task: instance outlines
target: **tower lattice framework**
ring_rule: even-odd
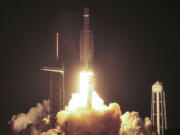
[[[154,127],[155,125],[156,129],[158,135],[164,135],[164,130],[168,129],[167,128],[167,124],[166,111],[165,94],[164,90],[163,89],[162,82],[161,84],[158,80],[152,87],[152,92],[151,109],[151,119]]]

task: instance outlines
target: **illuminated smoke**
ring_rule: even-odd
[[[99,96],[96,92],[97,91],[93,90],[93,73],[89,71],[87,72],[88,71],[84,71],[80,72],[80,74],[79,78],[80,82],[79,86],[80,86],[79,92],[72,94],[72,97],[68,104],[68,107],[67,105],[66,110],[70,111],[74,111],[82,108],[86,108],[88,107],[87,102],[89,92],[92,88],[92,108],[97,110],[102,109],[105,107],[104,104],[104,102]]]
[[[89,90],[94,88],[92,82],[93,78],[93,73],[84,71],[80,73],[80,88],[79,92],[72,95],[72,98],[69,103],[65,110],[58,113],[57,116],[57,122],[60,126],[61,132],[63,132],[67,135],[82,135],[86,134],[101,135],[118,135],[121,123],[120,116],[121,116],[121,112],[119,104],[113,103],[108,106],[104,105],[104,101],[98,95],[94,89],[92,92],[92,107],[88,108],[87,102]]]
[[[70,111],[72,112],[67,111],[63,111],[59,112],[57,116],[58,120],[57,121],[61,126],[62,133],[63,132],[64,132],[68,135],[78,135],[91,134],[91,133],[94,135],[118,135],[121,123],[120,117],[121,115],[120,107],[118,104],[114,103],[113,103],[101,110],[97,110],[93,109],[91,110],[85,109],[81,109],[77,111]]]
[[[39,135],[58,135],[59,132],[60,134],[60,128],[58,127],[54,129],[50,129],[46,132],[43,132]]]
[[[93,74],[89,73],[80,72],[80,89],[78,93],[72,94],[72,97],[68,104],[65,108],[66,109],[57,113],[57,119],[56,128],[47,130],[49,123],[49,115],[50,109],[49,100],[44,100],[42,104],[38,103],[36,107],[32,107],[27,114],[23,113],[13,116],[10,122],[14,131],[17,132],[26,131],[21,134],[26,135],[30,133],[32,135],[58,135],[59,133],[67,135],[91,135],[89,134],[98,135],[157,135],[152,125],[151,121],[148,117],[143,120],[140,117],[138,112],[127,112],[121,116],[121,112],[119,104],[115,103],[108,104],[109,106],[105,105],[103,100],[99,96],[93,88],[92,79]],[[88,92],[92,87],[92,106],[90,109],[87,104]]]
[[[120,135],[156,135],[156,133],[154,129],[151,121],[149,117],[146,117],[144,121],[141,119],[138,112],[134,112],[134,111],[132,112],[128,112],[124,113],[121,117],[122,123],[120,131]]]
[[[44,126],[43,124],[48,124],[49,122],[49,100],[44,100],[42,104],[38,103],[36,107],[32,107],[27,114],[22,113],[17,115],[14,115],[11,120],[12,127],[14,131],[19,132],[24,129],[26,131],[20,134],[28,135],[27,134],[27,133],[31,133],[31,135],[58,135],[59,132],[66,132],[67,129],[67,135],[72,135],[79,134],[77,135],[87,134],[91,132],[95,135],[131,135],[156,135],[156,133],[152,125],[152,124],[151,120],[147,117],[143,121],[140,117],[138,112],[127,112],[122,115],[121,114],[120,106],[118,104],[114,103],[110,104],[109,106],[103,105],[103,108],[97,109],[88,110],[86,107],[73,110],[68,110],[68,106],[65,108],[67,109],[62,111],[57,114],[57,127],[54,129],[50,129],[46,132],[42,132],[47,130],[48,129],[44,130],[43,131],[41,126],[45,127]]]
[[[43,100],[43,103],[37,103],[37,106],[35,107],[30,108],[28,113],[21,113],[17,115],[13,115],[10,121],[9,120],[9,124],[11,124],[13,129],[15,132],[19,132],[24,129],[26,129],[28,125],[32,125],[32,132],[34,132],[34,135],[36,131],[37,132],[36,130],[35,132],[35,128],[33,128],[34,126],[39,124],[42,123],[42,119],[48,116],[50,109],[49,104],[49,100]]]

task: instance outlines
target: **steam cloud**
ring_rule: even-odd
[[[116,103],[113,103],[101,110],[97,110],[95,109],[89,110],[86,108],[80,108],[79,110],[73,111],[64,110],[60,112],[58,112],[57,117],[57,126],[55,129],[43,130],[42,131],[42,127],[47,124],[49,120],[48,115],[50,110],[49,105],[49,100],[44,100],[43,103],[37,103],[37,106],[30,109],[28,113],[23,113],[16,115],[14,115],[9,123],[11,124],[13,129],[15,132],[19,132],[23,130],[27,131],[26,132],[21,134],[27,134],[25,133],[29,132],[33,135],[58,135],[59,132],[63,132],[67,135],[80,135],[89,134],[93,131],[93,135],[137,135],[135,134],[144,135],[156,135],[156,133],[152,124],[151,120],[147,116],[143,121],[140,117],[138,112],[127,112],[122,115],[121,114],[120,106]],[[30,129],[29,127],[30,124]]]
[[[10,122],[8,123],[12,125],[12,129],[16,132],[20,132],[22,130],[27,128],[27,126],[31,124],[34,127],[42,122],[43,118],[47,117],[50,111],[49,100],[43,100],[43,102],[41,103],[37,103],[37,106],[35,107],[30,108],[29,112],[25,114],[26,113],[21,113],[17,115],[13,115],[10,121],[8,121]],[[37,132],[34,128],[30,128],[32,129],[32,132]]]
[[[156,135],[156,133],[153,126],[151,121],[149,117],[146,117],[144,120],[144,121],[141,119],[138,112],[136,112],[132,111],[134,112],[128,112],[124,113],[121,117],[122,121],[121,129],[120,130],[120,134],[127,135],[137,135],[135,134],[142,135]]]
[[[93,110],[92,112],[87,111],[71,112],[62,111],[58,113],[57,118],[58,116],[58,124],[61,124],[61,129],[52,129],[48,131],[41,134],[42,135],[57,135],[59,131],[64,132],[66,132],[66,135],[76,135],[76,134],[80,135],[84,135],[93,132],[93,135],[118,135],[116,134],[123,135],[157,135],[155,130],[149,117],[146,117],[143,121],[140,117],[138,112],[127,112],[120,116],[121,113],[119,109],[120,109],[118,104],[114,103],[112,105],[111,103],[107,110],[101,111],[101,112]]]
[[[102,110],[98,110],[92,109],[93,110],[82,109],[76,112],[71,111],[73,112],[63,111],[59,112],[57,116],[58,120],[57,121],[61,126],[61,130],[67,134],[65,135],[82,135],[89,134],[93,133],[93,135],[118,135],[121,123],[120,117],[121,115],[120,107],[118,104],[114,103],[113,103],[106,107]],[[67,129],[68,127],[68,131],[66,131]]]

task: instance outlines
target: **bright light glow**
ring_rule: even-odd
[[[89,71],[83,71],[81,72],[80,73],[80,77],[79,92],[74,94],[72,94],[72,98],[69,102],[68,107],[67,105],[66,110],[73,111],[82,110],[82,108],[87,109],[88,109],[87,105],[87,101],[89,92],[89,90],[92,90],[92,108],[90,109],[94,109],[99,110],[104,109],[105,105],[104,106],[104,102],[95,91],[93,87],[93,73]]]
[[[86,71],[80,73],[80,85],[79,83],[80,87],[80,93],[83,94],[84,98],[86,98],[87,100],[88,93],[91,87],[92,89],[93,85],[93,73],[91,72],[84,72]]]
[[[163,88],[162,84],[158,81],[152,85],[152,90],[154,93],[158,93],[162,92]]]

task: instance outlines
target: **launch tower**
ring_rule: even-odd
[[[152,86],[152,92],[151,109],[151,119],[153,123],[153,126],[155,126],[157,131],[158,135],[164,135],[164,130],[167,129],[167,125],[166,112],[165,95],[165,92],[164,92],[162,84],[158,81]]]
[[[59,33],[56,33],[56,65],[53,67],[43,67],[41,70],[50,72],[50,104],[50,128],[54,128],[55,127],[56,119],[57,112],[64,109],[64,67],[63,63],[60,62],[59,57],[59,50],[58,52],[59,46]]]

